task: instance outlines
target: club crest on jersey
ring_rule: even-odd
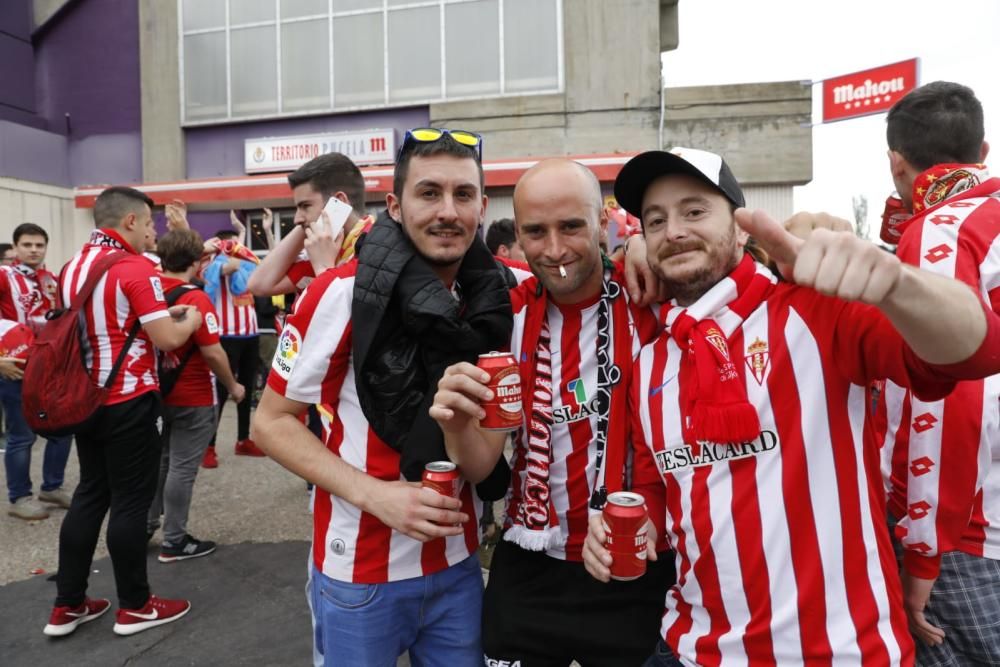
[[[566,382],[566,390],[572,394],[571,403],[575,401],[576,405],[568,404],[553,410],[553,424],[575,422],[589,417],[598,411],[597,399],[596,395],[589,398],[586,388],[582,379],[577,378]]]
[[[710,327],[705,335],[706,339],[715,347],[726,361],[729,361],[729,354],[728,345],[725,338],[717,327]]]
[[[699,442],[696,450],[686,443],[671,449],[653,452],[659,471],[664,475],[686,468],[710,465],[721,462],[757,456],[775,450],[779,443],[777,434],[770,430],[763,430],[755,440],[738,443],[716,443],[705,441]]]
[[[758,384],[762,386],[769,367],[769,361],[768,345],[758,337],[746,348],[745,363]]]
[[[165,301],[164,293],[161,282],[159,277],[150,277],[149,280],[153,290],[155,300],[160,301]]]
[[[287,380],[290,376],[300,352],[302,339],[298,330],[293,326],[287,325],[282,332],[278,342],[276,352],[273,361],[273,369],[282,377]]]
[[[207,313],[205,316],[205,320],[207,331],[211,334],[216,334],[219,332],[219,328],[218,321],[214,313]]]

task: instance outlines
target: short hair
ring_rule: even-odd
[[[396,162],[394,171],[393,192],[397,198],[401,198],[408,174],[410,161],[414,157],[429,157],[439,155],[449,155],[455,157],[473,159],[478,169],[481,191],[484,186],[484,175],[479,153],[477,147],[467,146],[459,143],[446,132],[439,139],[429,142],[423,142],[413,141],[402,150]]]
[[[235,239],[238,236],[237,232],[231,229],[223,229],[215,232],[215,237],[221,240]]]
[[[333,152],[321,155],[307,162],[287,177],[290,185],[293,189],[306,183],[327,199],[340,190],[347,195],[350,205],[359,216],[365,215],[366,209],[364,177],[355,163],[342,153]]]
[[[204,242],[201,236],[197,231],[189,229],[176,229],[168,232],[157,240],[157,253],[162,267],[166,272],[179,273],[186,270],[201,259],[204,247]]]
[[[122,186],[116,186],[105,189],[97,198],[94,205],[93,214],[96,226],[100,228],[110,228],[117,227],[123,218],[132,213],[140,214],[143,203],[151,209],[155,206],[153,200],[146,194],[133,188]]]
[[[925,170],[942,163],[975,163],[980,161],[984,134],[983,106],[969,87],[954,82],[936,81],[915,89],[898,101],[888,112],[886,136],[889,148],[899,153],[916,169]]]
[[[9,243],[0,243],[0,258],[8,251],[13,250],[13,245]]]
[[[40,236],[44,238],[46,245],[49,241],[49,237],[47,233],[43,228],[36,224],[27,222],[21,224],[16,227],[13,233],[13,242],[16,246],[22,236]]]
[[[504,246],[509,247],[514,244],[516,239],[514,221],[509,218],[502,218],[491,223],[487,230],[485,240],[487,246],[492,255],[496,255],[500,246]]]

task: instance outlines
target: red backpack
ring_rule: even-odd
[[[69,435],[84,429],[104,403],[114,380],[141,326],[138,319],[130,331],[124,346],[103,386],[95,385],[85,365],[79,322],[83,319],[82,309],[99,282],[115,262],[128,255],[117,251],[106,255],[91,266],[86,281],[74,298],[70,308],[50,311],[46,316],[48,320],[32,344],[25,367],[22,388],[23,412],[28,425],[36,434],[49,437]]]

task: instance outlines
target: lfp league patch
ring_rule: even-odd
[[[161,282],[159,277],[150,277],[149,279],[154,293],[154,297],[156,301],[165,301],[164,293]]]
[[[302,339],[300,332],[293,325],[286,325],[278,341],[272,366],[279,376],[287,380],[290,376],[293,370],[301,349]]]

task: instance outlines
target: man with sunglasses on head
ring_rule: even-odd
[[[500,497],[508,482],[505,464],[465,468],[458,499],[419,487],[425,464],[447,458],[442,434],[428,412],[437,382],[448,365],[507,345],[512,325],[508,283],[477,233],[485,213],[480,137],[466,132],[425,129],[408,132],[401,146],[387,212],[372,226],[353,261],[320,274],[301,296],[282,333],[269,380],[254,421],[254,440],[276,461],[315,485],[312,604],[316,622],[314,640],[327,665],[391,665],[407,650],[413,664],[475,665],[481,663],[480,628],[482,581],[476,550],[478,546],[477,522],[483,498]],[[324,442],[314,436],[298,418],[313,403],[324,417]]]
[[[626,462],[629,420],[625,411],[632,360],[642,344],[653,338],[658,328],[652,311],[636,305],[625,288],[624,268],[609,261],[599,245],[608,222],[599,182],[589,169],[567,158],[541,161],[525,173],[514,190],[515,231],[533,275],[511,292],[516,324],[509,347],[519,363],[522,385],[523,422],[514,436],[513,481],[508,496],[504,538],[497,546],[484,599],[483,645],[486,664],[565,667],[575,660],[585,666],[637,665],[647,657],[661,618],[663,597],[674,580],[672,559],[657,557],[655,536],[650,542],[648,572],[636,581],[601,584],[588,575],[582,560],[589,516],[599,516],[608,492],[631,488]],[[465,362],[449,368],[439,386],[432,412],[441,425],[451,458],[462,470],[500,458],[506,434],[479,430],[480,401],[487,397],[483,371]],[[649,490],[632,487],[637,492],[658,493],[658,479]]]

